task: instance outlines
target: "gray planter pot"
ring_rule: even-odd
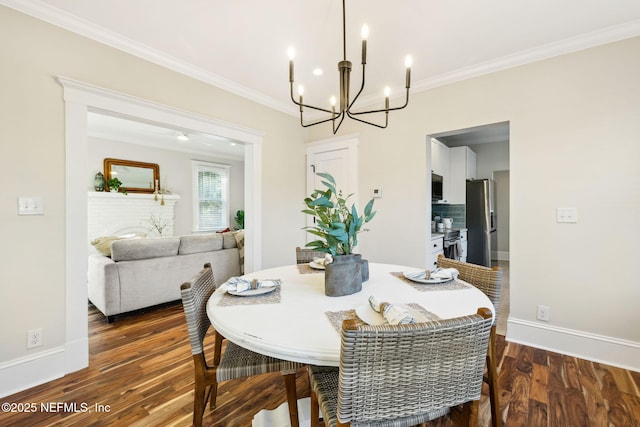
[[[333,262],[325,266],[325,295],[334,297],[337,296],[343,296],[353,294],[362,290],[362,259],[360,254],[352,254],[350,255],[343,255],[335,256]]]

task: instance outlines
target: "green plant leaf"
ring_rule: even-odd
[[[367,217],[371,216],[373,206],[374,202],[374,199],[371,199],[367,204],[365,207],[364,212],[365,217]]]
[[[335,186],[336,184],[335,180],[331,174],[327,173],[319,172],[317,175],[327,180],[332,184]]]

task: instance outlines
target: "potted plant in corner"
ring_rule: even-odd
[[[352,294],[360,291],[362,287],[362,260],[361,255],[353,253],[353,249],[358,243],[358,234],[366,230],[363,225],[372,220],[376,213],[373,209],[374,199],[370,200],[365,207],[363,215],[359,215],[354,204],[349,207],[347,203],[352,194],[344,197],[342,191],[336,189],[336,182],[332,175],[325,173],[316,173],[325,180],[321,182],[327,189],[313,191],[310,196],[304,199],[306,207],[302,212],[315,217],[315,225],[305,227],[306,231],[319,238],[305,245],[317,251],[332,254],[333,260],[325,266],[325,294],[329,296],[339,296]]]

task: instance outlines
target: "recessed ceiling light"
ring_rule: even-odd
[[[188,141],[189,139],[189,137],[187,133],[185,132],[181,132],[183,133],[178,134],[177,139],[181,141]]]
[[[318,68],[316,68],[313,70],[313,74],[316,76],[319,76],[323,74],[323,73],[322,69]]]

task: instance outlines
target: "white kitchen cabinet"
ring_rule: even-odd
[[[449,165],[450,161],[449,148],[441,142],[434,138],[431,138],[431,149],[432,163],[431,168],[434,173],[440,175],[444,177],[449,175]]]
[[[439,254],[444,254],[444,247],[443,234],[436,235],[431,236],[430,244],[427,250],[427,266],[431,271],[437,267],[437,259]]]
[[[467,237],[467,229],[461,229],[460,232],[460,237],[462,249],[461,250],[460,257],[460,261],[465,262],[466,262],[467,258],[467,242],[468,244]]]
[[[449,191],[447,195],[450,204],[466,204],[466,181],[476,179],[477,164],[476,159],[476,153],[466,146],[460,147],[451,147],[449,150],[450,167],[449,172]]]
[[[443,180],[443,200],[448,202],[449,198],[450,186],[449,182],[450,168],[450,156],[449,152],[450,148],[441,142],[434,138],[431,138],[431,169],[433,173],[442,176]]]

